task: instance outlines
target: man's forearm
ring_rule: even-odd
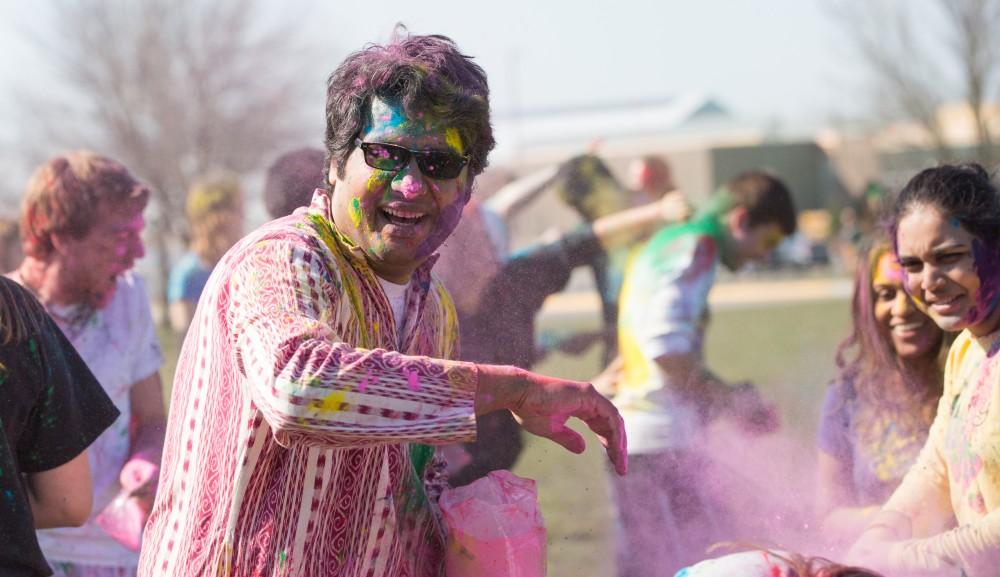
[[[342,447],[404,442],[441,443],[470,441],[476,436],[473,406],[477,376],[474,364],[426,357],[410,356],[382,349],[363,349],[332,341],[336,337],[327,326],[318,331],[294,331],[298,336],[278,336],[268,331],[248,330],[239,338],[241,357],[245,359],[247,379],[254,399],[275,433],[283,442],[304,441]]]

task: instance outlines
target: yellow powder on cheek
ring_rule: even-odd
[[[879,259],[876,265],[872,278],[872,285],[876,286],[880,285],[885,286],[897,286],[899,290],[904,290],[904,285],[906,280],[902,269],[891,253],[884,253]],[[927,314],[927,305],[915,294],[911,294],[907,293],[911,301],[922,313]]]

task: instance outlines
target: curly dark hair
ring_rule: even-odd
[[[897,232],[900,220],[918,207],[927,206],[937,208],[946,219],[956,222],[979,241],[981,250],[975,252],[976,269],[983,284],[981,298],[984,302],[993,302],[1000,289],[1000,281],[997,277],[1000,266],[1000,195],[989,174],[980,164],[974,163],[946,164],[923,170],[913,177],[900,192],[893,204],[888,223],[888,227],[894,250],[898,256]]]
[[[460,51],[451,39],[440,35],[410,35],[402,25],[396,27],[392,40],[386,45],[370,44],[360,51],[353,53],[333,72],[328,81],[326,116],[326,139],[327,157],[323,180],[328,181],[330,165],[335,161],[338,176],[342,177],[347,159],[355,147],[355,139],[371,121],[371,107],[374,97],[401,106],[409,117],[426,112],[441,120],[444,125],[458,130],[469,157],[468,173],[474,178],[486,168],[488,154],[495,144],[490,120],[489,93],[485,71]]]

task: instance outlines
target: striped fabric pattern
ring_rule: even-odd
[[[457,355],[457,318],[448,294],[430,275],[430,261],[415,272],[407,296],[406,324],[397,332],[390,306],[374,274],[331,225],[329,195],[318,189],[310,208],[263,226],[233,247],[213,271],[184,344],[176,373],[159,490],[144,540],[139,573],[143,576],[421,576],[442,574],[443,538],[436,512],[434,465],[419,474],[410,455],[421,455],[420,445],[469,441],[475,436],[474,397],[477,380],[474,364],[445,360]]]

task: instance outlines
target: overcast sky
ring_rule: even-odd
[[[342,48],[355,48],[368,41],[386,38],[395,21],[405,22],[415,33],[439,32],[453,37],[467,53],[475,55],[490,75],[496,109],[500,114],[516,107],[529,110],[655,98],[686,91],[700,91],[716,97],[739,113],[757,116],[778,116],[787,119],[823,116],[842,99],[832,87],[844,83],[841,77],[851,64],[849,55],[838,49],[840,33],[817,0],[622,0],[594,2],[563,0],[505,0],[490,2],[432,0],[419,2],[345,0],[318,5],[310,34],[328,34]],[[374,15],[371,6],[381,7]]]
[[[396,21],[405,23],[414,33],[440,33],[452,37],[467,54],[473,55],[489,74],[495,114],[554,109],[567,106],[612,105],[694,91],[713,97],[737,115],[750,120],[780,121],[785,125],[817,125],[834,116],[856,116],[870,110],[864,90],[865,79],[838,26],[824,5],[832,0],[624,0],[589,2],[577,0],[501,0],[492,2],[444,0],[261,0],[267,11],[301,13],[301,36],[317,48],[317,65],[302,72],[316,76],[314,97],[317,122],[321,131],[324,76],[349,52],[373,41],[386,41]],[[16,82],[47,87],[48,72],[23,30],[32,30],[44,38],[50,26],[38,2],[0,1],[0,125],[10,126],[16,111],[9,94]],[[16,145],[16,137],[8,130],[0,131],[0,145]]]

